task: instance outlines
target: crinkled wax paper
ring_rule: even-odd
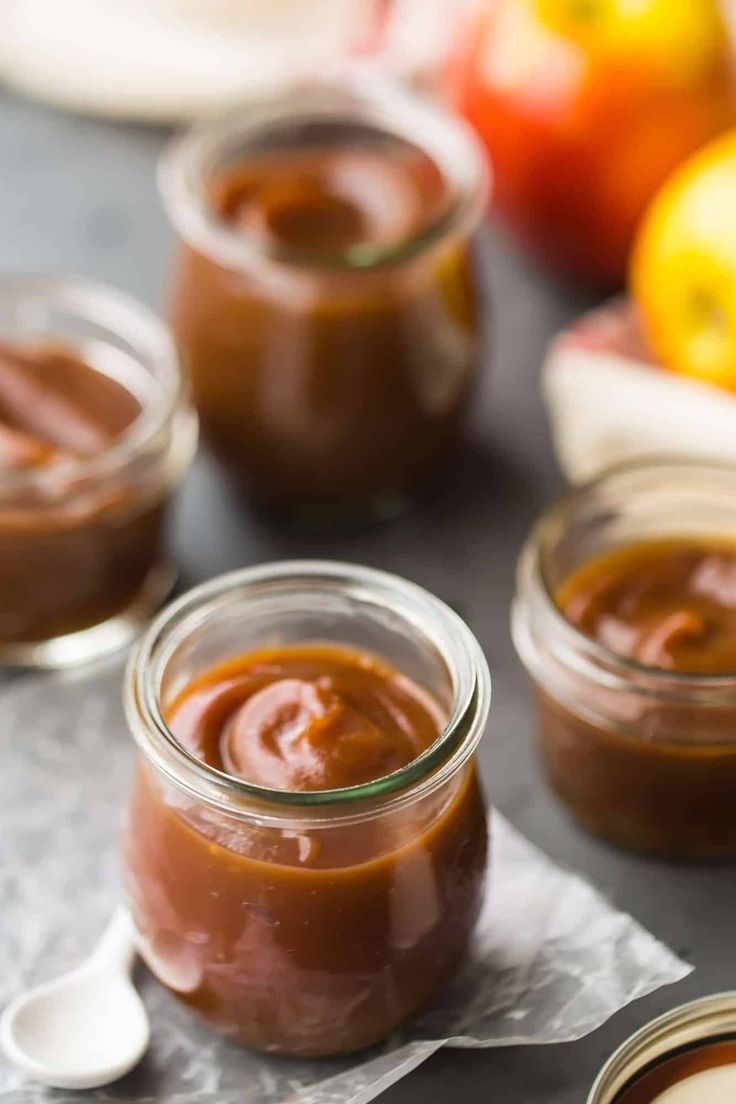
[[[153,1022],[152,1048],[139,1069],[112,1087],[83,1094],[42,1089],[0,1063],[0,1097],[13,1104],[60,1104],[73,1101],[163,1101],[184,1104],[211,1093],[222,1104],[365,1104],[442,1046],[479,1047],[569,1041],[590,1032],[629,1001],[686,976],[690,969],[628,916],[617,911],[583,880],[561,869],[519,835],[504,819],[494,814],[491,889],[467,966],[436,1008],[413,1023],[405,1032],[367,1053],[335,1060],[307,1061],[267,1057],[235,1047],[201,1026],[141,969],[140,984]],[[118,875],[118,835],[133,755],[120,704],[121,665],[117,661],[91,673],[36,677],[8,687],[0,696],[0,997],[3,1003],[23,988],[74,964],[88,949],[116,903]]]

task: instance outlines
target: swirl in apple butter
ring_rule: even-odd
[[[141,405],[137,398],[117,381],[88,365],[61,345],[16,345],[0,342],[0,471],[47,467],[52,464],[95,455],[103,451],[133,423],[140,413]]]
[[[684,538],[636,543],[610,551],[592,559],[572,574],[557,591],[555,600],[567,619],[584,633],[618,654],[648,666],[689,674],[736,674],[736,542],[714,539]]]
[[[372,148],[357,141],[352,145],[316,147],[258,156],[222,174],[214,180],[209,198],[215,211],[241,233],[260,240],[263,246],[283,247],[322,262],[356,247],[386,248],[407,242],[441,212],[445,186],[437,165],[417,148],[397,143],[389,149]]]
[[[264,787],[298,791],[336,789],[365,783],[386,776],[413,760],[435,740],[443,728],[443,717],[436,703],[414,683],[371,656],[329,646],[305,646],[252,653],[213,669],[188,688],[169,712],[168,723],[176,738],[196,757],[227,774]]]

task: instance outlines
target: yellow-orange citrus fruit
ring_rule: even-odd
[[[635,244],[630,269],[630,284],[651,346],[665,367],[736,392],[736,130],[732,130],[704,147],[672,175],[655,198],[644,219]]]

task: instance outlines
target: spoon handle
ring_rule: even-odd
[[[114,966],[128,974],[131,972],[136,955],[133,921],[127,909],[119,905],[111,917],[89,959],[87,965],[96,967],[107,966]]]

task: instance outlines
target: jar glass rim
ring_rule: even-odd
[[[328,271],[359,272],[400,263],[420,254],[453,231],[473,232],[483,213],[490,189],[491,171],[486,154],[471,128],[441,105],[381,74],[355,71],[345,75],[297,82],[285,91],[231,111],[218,119],[197,124],[168,145],[159,163],[158,181],[164,203],[179,235],[195,249],[233,271],[246,270],[266,262],[281,266]],[[390,245],[356,245],[326,256],[263,241],[239,227],[236,231],[213,212],[203,179],[209,162],[230,146],[233,139],[257,135],[286,122],[342,122],[362,111],[362,121],[427,152],[439,168],[450,193],[449,198],[418,232]]]
[[[620,654],[584,633],[567,619],[557,605],[545,568],[545,555],[576,507],[585,497],[614,480],[628,475],[655,473],[660,480],[675,478],[683,473],[732,481],[734,505],[736,506],[736,466],[725,462],[698,459],[685,455],[658,455],[638,458],[610,466],[593,478],[569,488],[555,499],[536,522],[522,550],[518,568],[518,595],[533,591],[542,608],[543,614],[570,656],[575,655],[577,671],[612,690],[629,685],[631,680],[643,680],[650,692],[675,699],[701,690],[705,695],[732,692],[736,684],[736,672],[707,674],[669,671]]]
[[[16,300],[19,311],[32,318],[35,312],[46,309],[61,310],[123,341],[130,355],[144,365],[155,364],[164,370],[160,400],[148,407],[143,405],[140,415],[112,444],[91,456],[77,458],[45,468],[2,472],[0,487],[15,489],[35,488],[51,493],[65,490],[71,479],[100,478],[125,466],[143,448],[162,431],[187,397],[187,389],[173,342],[166,327],[154,312],[133,297],[104,283],[83,277],[48,274],[21,273],[0,275],[0,300]],[[64,339],[64,334],[50,331],[45,337]]]
[[[164,609],[149,627],[130,657],[125,678],[125,706],[130,728],[143,754],[177,785],[199,799],[234,810],[239,800],[247,802],[241,813],[249,814],[248,802],[254,799],[273,814],[278,807],[285,813],[330,809],[330,822],[346,808],[349,820],[375,815],[375,809],[363,812],[358,807],[371,799],[380,799],[382,812],[438,788],[472,756],[485,728],[491,697],[490,672],[479,644],[463,620],[445,603],[414,583],[375,569],[331,561],[283,561],[239,569],[196,587]],[[453,702],[443,732],[421,755],[389,775],[367,783],[338,789],[314,791],[292,791],[275,789],[239,780],[200,761],[180,744],[166,724],[160,705],[160,692],[168,660],[177,646],[236,595],[241,597],[299,584],[313,592],[316,586],[342,587],[354,595],[390,600],[392,612],[398,610],[440,650],[452,680]],[[261,822],[269,818],[260,807],[256,815]]]

